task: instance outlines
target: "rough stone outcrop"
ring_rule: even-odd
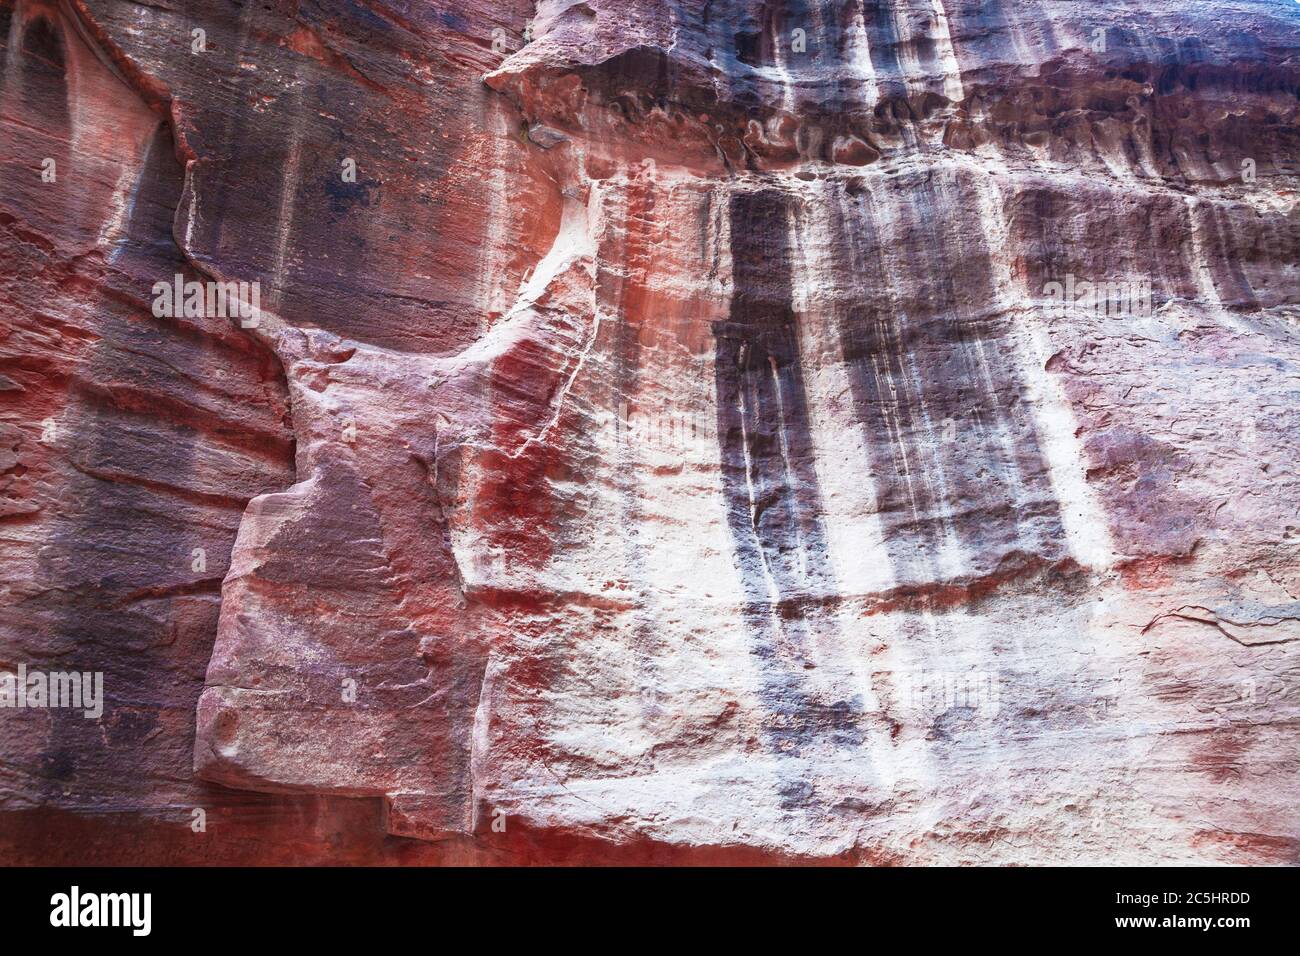
[[[12,0],[0,4],[0,304],[0,665],[104,671],[107,702],[101,721],[52,710],[0,712],[0,853],[19,862],[443,862],[1276,863],[1300,860],[1297,804],[1300,606],[1300,210],[1300,5],[1274,0],[1195,4],[1029,0],[597,0],[265,3]],[[151,287],[179,273],[190,280],[261,283],[259,321],[153,315]],[[1083,284],[1120,292],[1119,308],[1096,308]]]

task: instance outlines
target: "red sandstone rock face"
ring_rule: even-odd
[[[20,0],[0,4],[1,301],[0,378],[0,666],[104,672],[104,717],[35,708],[0,712],[0,848],[15,862],[1296,862],[1298,500],[1300,7],[1272,0],[1156,5],[935,0],[260,4]],[[260,283],[260,319],[154,316],[153,284],[187,278]],[[1118,315],[1091,307],[1081,283],[1103,283]]]

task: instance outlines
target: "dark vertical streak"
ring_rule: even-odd
[[[730,205],[734,290],[728,319],[714,324],[717,345],[716,380],[721,469],[726,506],[747,605],[746,618],[762,674],[764,703],[772,718],[767,740],[778,752],[795,754],[813,739],[827,733],[836,745],[860,741],[854,707],[845,702],[822,705],[807,692],[803,675],[809,633],[808,604],[835,590],[824,528],[792,296],[788,196],[776,190],[734,193]],[[807,805],[809,783],[788,780],[782,795],[790,805]]]
[[[174,642],[191,649],[191,627],[215,628],[216,603],[211,604],[209,621],[185,620],[188,612],[170,597],[137,606],[128,596],[165,584],[198,585],[215,595],[228,558],[203,541],[200,511],[153,489],[128,482],[107,481],[76,471],[69,480],[65,502],[38,563],[48,598],[53,647],[70,649],[51,669],[104,673],[104,714],[101,720],[87,720],[80,710],[50,709],[38,774],[47,800],[55,804],[67,799],[111,805],[139,784],[132,778],[141,772],[183,775],[188,768],[188,750],[162,753],[150,740],[171,712],[192,719],[210,646],[196,648],[193,661],[178,656]],[[120,367],[127,353],[150,355],[163,348],[173,369],[196,380],[203,378],[206,357],[193,347],[166,349],[153,322],[124,321],[111,297],[100,296],[91,304],[100,338],[63,416],[70,426],[59,443],[72,458],[93,471],[129,473],[140,465],[124,456],[138,419],[104,397],[131,372]],[[181,175],[167,127],[158,128],[114,264],[140,280],[142,296],[153,280],[166,280],[186,266],[174,246],[156,239],[171,234],[172,215],[181,193]],[[147,473],[173,476],[178,486],[192,470],[198,436],[190,426],[168,426],[151,452]],[[120,793],[66,791],[85,781],[107,782]],[[192,573],[192,549],[205,545],[207,570]]]
[[[985,312],[995,298],[989,249],[963,245],[959,228],[929,181],[908,191],[912,208],[902,219],[915,224],[919,235],[883,237],[876,232],[869,193],[833,205],[832,220],[848,259],[841,268],[857,277],[863,300],[851,306],[839,332],[858,418],[865,423],[885,542],[900,585],[940,581],[939,550],[949,534],[974,563],[973,573],[992,571],[987,563],[1010,551],[1055,555],[1064,535],[1035,428],[1021,397],[1022,383],[1002,341],[1010,334],[1004,317]],[[915,284],[903,286],[897,307],[885,291],[891,287],[886,249],[898,243],[927,250],[927,261],[914,265]],[[934,488],[940,474],[948,480],[943,498]],[[1032,508],[1018,509],[1017,498],[1033,503]],[[1007,449],[998,430],[1006,429]]]
[[[907,88],[898,56],[900,39],[890,11],[894,0],[861,0],[864,24],[881,102],[885,102],[895,98],[906,98]]]

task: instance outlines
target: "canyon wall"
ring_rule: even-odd
[[[1300,206],[1300,5],[1284,0],[1155,3],[1048,0],[508,0],[504,2],[6,0],[0,9],[0,608],[0,668],[104,673],[104,715],[32,707],[0,711],[0,860],[24,863],[1300,863]],[[258,306],[241,316],[158,306],[155,283],[258,283]]]

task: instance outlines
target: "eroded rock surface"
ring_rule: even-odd
[[[0,848],[21,861],[1149,863],[1297,861],[1300,357],[1300,6],[1273,0],[1171,4],[908,0],[195,3],[20,0],[3,4],[0,341],[1,664],[104,671],[107,703],[100,722],[50,710],[0,713]],[[173,277],[261,283],[260,321],[153,317],[151,286]],[[1110,310],[1079,293],[1102,283]]]

